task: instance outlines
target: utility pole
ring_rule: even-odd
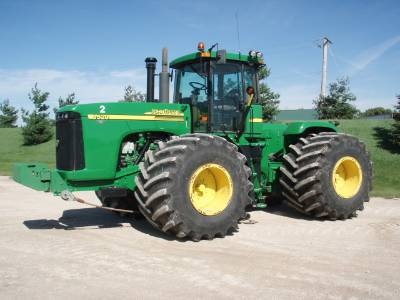
[[[327,78],[327,74],[328,54],[328,47],[332,42],[326,37],[324,37],[322,41],[322,45],[318,46],[323,48],[323,55],[322,72],[321,91],[321,97],[324,98],[326,97],[326,90]]]

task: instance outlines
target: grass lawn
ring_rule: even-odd
[[[393,121],[389,120],[341,120],[339,127],[346,133],[359,137],[366,145],[373,162],[373,169],[374,175],[372,196],[392,197],[400,197],[400,149],[396,149],[388,143],[388,139],[389,129]]]
[[[39,145],[31,146],[23,146],[23,140],[20,128],[0,128],[0,175],[11,175],[14,162],[41,162],[49,164],[50,167],[55,167],[55,137],[48,142]]]
[[[374,178],[373,182],[374,188],[372,192],[372,196],[393,197],[400,197],[400,149],[394,149],[388,142],[388,130],[392,124],[392,120],[342,120],[339,127],[345,132],[358,137],[365,143],[370,153],[374,166]],[[11,129],[5,128],[0,128],[0,175],[11,175],[12,167],[15,162],[40,162],[47,163],[51,167],[55,167],[55,139],[43,144],[35,146],[22,146],[21,128],[15,128]]]

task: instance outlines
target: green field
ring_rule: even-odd
[[[54,167],[55,165],[55,138],[54,138],[48,142],[34,146],[23,146],[23,140],[20,128],[0,128],[0,175],[11,175],[13,164],[16,162],[43,162],[49,164],[49,166]]]
[[[345,132],[357,136],[365,142],[370,153],[374,166],[374,187],[372,195],[386,197],[400,197],[400,150],[392,147],[387,142],[388,129],[393,121],[387,120],[342,120],[339,127]],[[0,175],[10,175],[12,171],[12,165],[16,162],[42,162],[47,163],[53,168],[55,164],[55,142],[54,137],[50,142],[35,146],[22,146],[21,128],[9,129],[0,128]]]
[[[390,198],[395,197],[400,197],[400,149],[395,149],[388,141],[389,129],[393,121],[389,120],[340,120],[340,128],[346,133],[348,133],[358,137],[365,143],[373,161],[373,166],[374,174],[372,195],[386,197]]]

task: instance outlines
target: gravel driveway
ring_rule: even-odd
[[[400,299],[400,200],[373,198],[357,218],[345,221],[319,221],[311,220],[284,206],[251,212],[251,219],[254,224],[241,224],[239,232],[225,238],[195,243],[190,241],[180,242],[156,231],[144,220],[134,220],[120,217],[112,213],[80,204],[64,201],[47,193],[37,192],[16,183],[7,177],[0,177],[0,299],[136,299],[140,298],[161,299],[206,299],[258,299],[262,298],[303,299],[362,299],[371,298]],[[98,203],[93,193],[78,193],[82,198]]]

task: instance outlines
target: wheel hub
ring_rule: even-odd
[[[361,167],[358,161],[354,158],[349,156],[345,156],[338,160],[335,165],[333,171],[332,176],[332,180],[335,192],[341,197],[348,199],[353,197],[357,194],[361,187],[363,176]]]
[[[216,215],[222,212],[229,204],[231,200],[233,192],[233,185],[231,177],[227,170],[220,165],[212,163],[200,166],[191,177],[189,185],[189,192],[191,203],[196,210],[203,215],[208,216]]]

